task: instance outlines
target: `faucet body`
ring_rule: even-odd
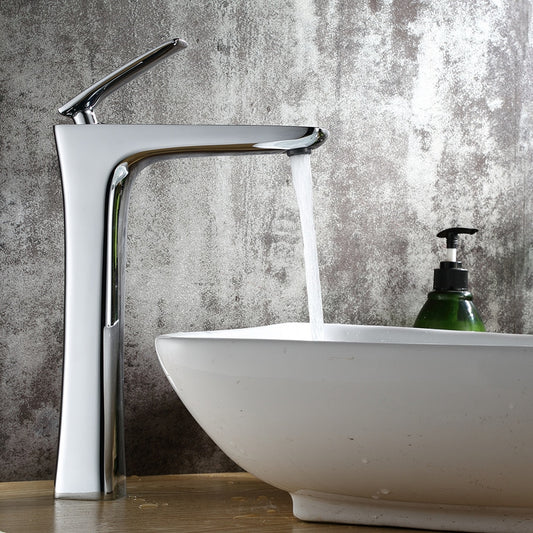
[[[317,147],[326,139],[327,133],[319,128],[291,126],[204,126],[182,125],[105,125],[97,123],[93,110],[97,99],[89,88],[59,111],[71,116],[76,124],[55,126],[54,130],[62,178],[65,221],[65,325],[62,405],[55,489],[55,498],[94,499],[110,499],[125,495],[125,466],[123,420],[123,360],[125,243],[129,192],[134,178],[142,168],[155,161],[169,158],[232,154],[292,153]],[[157,61],[173,46],[184,41],[175,40],[125,65],[129,70],[145,68],[150,61]],[[93,87],[101,97],[102,90],[114,90],[112,77],[119,86],[128,77],[120,69]]]

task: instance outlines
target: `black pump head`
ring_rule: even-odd
[[[442,238],[446,238],[447,246],[448,249],[457,248],[458,236],[460,234],[475,234],[479,230],[470,228],[455,227],[443,230],[437,234],[437,237]]]

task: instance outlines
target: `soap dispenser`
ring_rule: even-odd
[[[437,237],[446,239],[447,249],[446,261],[440,262],[440,268],[434,270],[434,278],[433,291],[428,294],[428,298],[417,317],[413,327],[424,328],[472,331],[485,331],[482,320],[473,302],[472,293],[468,291],[468,271],[462,268],[462,263],[457,260],[457,243],[459,234],[475,234],[477,229],[454,227],[438,232]]]

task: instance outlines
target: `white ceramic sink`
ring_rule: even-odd
[[[213,440],[241,467],[269,483],[291,493],[296,517],[307,520],[488,533],[533,532],[533,336],[427,330],[420,329],[326,324],[323,341],[312,341],[308,324],[281,324],[249,329],[163,335],[156,340],[157,354],[170,382],[188,409]]]

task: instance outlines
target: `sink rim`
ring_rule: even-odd
[[[391,326],[324,323],[324,339],[312,339],[310,323],[304,322],[284,322],[261,326],[227,329],[195,331],[182,331],[158,335],[156,339],[173,338],[214,340],[218,342],[235,341],[307,342],[326,343],[347,343],[388,345],[392,344],[434,346],[452,346],[517,347],[533,347],[533,335],[526,334],[430,329],[407,327]],[[350,337],[351,332],[365,336],[362,338]],[[287,334],[292,332],[298,333],[293,336]],[[335,334],[339,334],[339,338],[333,338]]]

